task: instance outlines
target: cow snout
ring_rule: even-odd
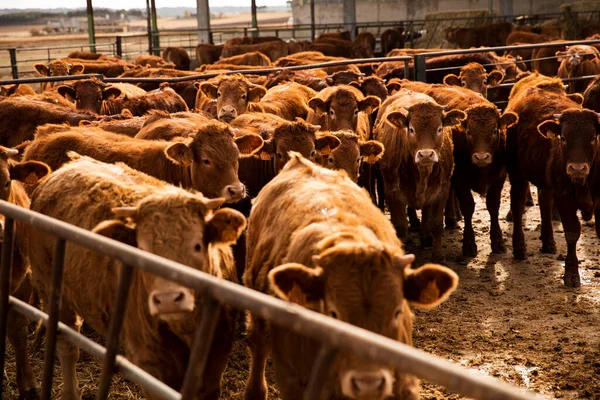
[[[492,155],[488,152],[477,152],[479,153],[474,153],[472,156],[472,163],[480,167],[490,165],[492,161]]]
[[[575,66],[579,64],[581,60],[580,57],[581,56],[577,54],[570,56],[570,63]]]
[[[149,303],[150,313],[153,317],[162,314],[169,314],[186,312],[190,312],[194,310],[194,296],[186,289],[182,288],[180,289],[165,291],[160,291],[156,290],[152,292],[149,297]]]
[[[438,156],[436,151],[432,149],[424,149],[416,152],[415,161],[416,164],[429,164],[438,162]]]
[[[569,163],[567,166],[567,174],[573,178],[584,178],[588,176],[590,169],[587,163]]]
[[[245,197],[245,186],[241,183],[236,183],[238,184],[229,185],[225,187],[224,191],[223,196],[228,203],[233,203],[238,201]]]
[[[352,371],[346,373],[343,379],[342,386],[343,395],[352,399],[369,399],[378,400],[386,398],[392,394],[393,380],[392,375],[388,370],[382,370],[366,372]]]
[[[227,122],[229,122],[237,117],[237,110],[232,106],[223,106],[219,111],[218,115],[218,119]]]

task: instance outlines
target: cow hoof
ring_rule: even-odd
[[[20,395],[18,399],[21,400],[39,400],[40,398],[39,393],[37,388],[33,388],[22,394]]]
[[[475,257],[477,254],[477,247],[476,243],[472,242],[473,243],[463,243],[463,246],[462,251],[464,256],[467,257]]]
[[[567,287],[577,288],[581,286],[580,277],[578,272],[565,272],[564,276],[563,277],[564,285]]]
[[[557,250],[556,248],[556,244],[553,242],[551,243],[547,243],[549,244],[544,243],[542,247],[541,252],[545,254],[556,254]]]
[[[513,249],[513,257],[518,260],[526,260],[527,258],[526,251],[524,250]]]
[[[501,254],[502,254],[506,252],[506,248],[504,243],[503,242],[503,241],[498,242],[500,243],[492,243],[491,248],[492,246],[492,253]]]

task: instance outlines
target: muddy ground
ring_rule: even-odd
[[[502,219],[501,224],[507,240],[507,253],[503,255],[491,255],[489,243],[489,221],[484,201],[476,197],[476,214],[474,218],[479,252],[478,257],[464,260],[461,256],[461,243],[462,231],[445,231],[446,262],[460,277],[459,287],[449,300],[437,309],[425,312],[416,311],[414,341],[416,347],[502,380],[541,393],[548,398],[577,399],[600,399],[600,242],[591,226],[584,226],[578,249],[581,262],[582,287],[578,289],[563,288],[562,279],[566,249],[561,223],[555,223],[555,232],[558,251],[555,255],[540,254],[539,212],[536,205],[526,213],[526,238],[528,246],[529,260],[516,263],[512,258],[510,239],[512,225]],[[241,329],[223,381],[223,399],[242,399],[244,386],[248,373],[248,359]],[[100,365],[92,358],[82,354],[78,369],[84,398],[93,398],[95,386],[99,378]],[[119,377],[114,383],[111,399],[142,399],[139,387]],[[457,399],[461,397],[423,381],[422,399]],[[5,373],[8,389],[2,399],[16,399],[15,373],[10,345],[9,357]],[[32,360],[40,378],[43,355],[41,351],[32,348]],[[509,208],[508,191],[505,187],[501,216],[505,216]],[[425,260],[426,253],[412,246],[409,239],[407,249],[416,253],[420,260]],[[56,367],[55,394],[60,392],[60,376]],[[270,399],[278,399],[270,379]],[[411,234],[411,240],[417,240],[416,234]]]

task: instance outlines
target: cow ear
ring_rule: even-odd
[[[317,153],[321,156],[329,155],[333,151],[338,148],[341,144],[340,139],[332,135],[322,135],[316,139],[315,146]]]
[[[362,88],[360,83],[356,81],[353,81],[348,84],[348,85],[362,91]]]
[[[329,103],[319,98],[315,97],[315,98],[310,99],[308,103],[309,107],[318,113],[328,113]]]
[[[116,87],[107,87],[107,88],[103,90],[103,98],[104,100],[108,100],[112,98],[118,98],[122,93],[120,89]]]
[[[274,139],[266,139],[268,140],[264,140],[263,145],[258,155],[258,159],[259,158],[262,160],[266,161],[270,160],[275,153],[275,144],[273,140]]]
[[[408,124],[408,118],[406,114],[400,111],[396,111],[388,114],[387,117],[388,122],[400,129],[404,129]]]
[[[121,207],[114,207],[110,210],[116,215],[122,218],[126,218],[135,219],[137,215],[138,210],[136,207],[128,206],[125,206]]]
[[[558,51],[554,54],[557,56],[557,60],[559,63],[563,61],[567,53],[566,51]]]
[[[546,138],[551,139],[555,138],[556,136],[560,135],[561,130],[560,129],[560,123],[555,120],[546,120],[538,125],[537,129],[540,134]]]
[[[218,85],[215,84],[210,82],[202,82],[200,85],[200,89],[208,98],[213,99],[217,99]]]
[[[266,93],[266,88],[260,85],[254,85],[248,88],[248,102],[258,102]]]
[[[514,125],[518,122],[518,115],[513,112],[506,112],[500,117],[499,122],[499,127],[504,129],[508,129]]]
[[[301,264],[295,263],[288,263],[279,266],[270,271],[268,275],[270,286],[277,296],[284,300],[296,303],[304,306],[308,303],[319,301],[324,298],[324,286],[323,271],[320,267],[314,268],[309,268]]]
[[[137,241],[135,228],[129,226],[122,221],[118,220],[108,220],[100,222],[92,231],[92,232],[118,241],[131,246],[137,247]]]
[[[45,64],[36,64],[35,63],[34,68],[38,73],[39,75],[44,76],[50,76],[50,72],[48,68]]]
[[[504,76],[504,75],[501,71],[497,70],[492,70],[487,76],[487,82],[488,86],[496,86],[503,80]]]
[[[246,219],[243,214],[236,210],[228,208],[217,210],[207,223],[205,230],[205,239],[207,243],[220,244],[228,244],[235,243],[246,226]]]
[[[165,149],[165,153],[166,157],[174,163],[179,165],[188,166],[193,163],[193,151],[186,143],[180,142],[176,142],[169,146]]]
[[[260,135],[252,133],[237,137],[236,136],[234,140],[239,150],[241,156],[244,157],[252,156],[253,155],[260,151],[264,144],[264,140]]]
[[[458,76],[454,74],[449,74],[444,77],[443,82],[444,84],[454,86],[461,86],[461,82]]]
[[[39,182],[43,178],[51,173],[50,167],[44,163],[36,161],[27,161],[10,166],[10,179],[19,181],[25,183],[29,185],[33,185]]]
[[[456,273],[447,267],[435,264],[427,264],[415,270],[409,268],[405,269],[404,291],[405,299],[413,306],[426,309],[433,308],[437,306],[447,299],[452,292],[457,288],[459,279]]]
[[[334,86],[335,84],[334,80],[332,75],[328,75],[325,79],[326,82],[328,86]]]
[[[69,70],[69,75],[76,75],[83,74],[84,70],[84,65],[82,64],[72,64]]]
[[[582,105],[584,101],[584,96],[579,93],[574,93],[572,94],[568,94],[567,97],[573,101],[580,105]]]
[[[72,85],[62,85],[57,88],[57,92],[62,96],[71,101],[72,101],[76,98],[76,94],[75,90]]]
[[[198,90],[201,90],[201,86],[202,82],[197,81],[193,83],[194,87]]]
[[[466,115],[463,111],[459,110],[452,110],[448,112],[443,111],[443,115],[442,122],[444,126],[454,126],[458,125],[463,121],[466,119]]]
[[[380,105],[381,101],[378,97],[372,96],[368,96],[361,100],[358,104],[358,109],[369,114],[375,111]]]
[[[386,85],[387,90],[389,94],[392,94],[393,91],[397,91],[401,89],[401,84],[398,82],[391,82]]]
[[[360,155],[363,160],[370,164],[375,164],[379,160],[380,160],[383,155],[384,151],[384,147],[382,143],[378,141],[374,140],[370,140],[360,144]]]

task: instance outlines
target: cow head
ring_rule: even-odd
[[[74,64],[64,60],[57,59],[52,61],[47,64],[35,64],[34,68],[39,75],[44,76],[61,76],[76,75],[83,74],[84,70],[84,65],[77,63]]]
[[[253,155],[263,147],[263,140],[260,135],[249,133],[239,137],[235,137],[231,129],[227,124],[217,121],[209,121],[194,132],[183,142],[176,142],[168,146],[165,151],[166,157],[176,164],[188,167],[190,180],[194,188],[210,198],[223,197],[228,203],[234,203],[245,197],[245,188],[238,178],[239,156],[248,157]]]
[[[364,78],[359,82],[351,82],[349,85],[354,87],[358,89],[366,96],[374,96],[379,98],[383,102],[387,98],[388,94],[388,87],[386,87],[384,80],[376,76],[370,76],[365,78]]]
[[[12,181],[17,181],[25,183],[29,185],[33,185],[46,176],[51,172],[49,167],[44,163],[36,161],[18,162],[14,161],[15,157],[19,156],[19,150],[17,149],[0,146],[0,200],[9,201],[12,193]]]
[[[565,68],[568,71],[573,70],[585,61],[589,60],[593,60],[600,57],[600,53],[595,47],[586,45],[574,45],[566,48],[566,51],[560,51],[556,52],[556,56],[558,57],[558,61],[561,62],[561,66]]]
[[[353,71],[338,71],[326,77],[326,82],[329,86],[346,85],[350,84],[352,82],[359,82],[361,77],[365,75],[361,73],[357,73]]]
[[[557,141],[567,174],[573,183],[577,185],[582,185],[586,182],[594,161],[597,157],[598,135],[600,132],[599,115],[590,110],[584,109],[571,108],[566,110],[561,114],[555,114],[555,120],[548,120],[541,123],[538,127],[538,131],[544,136],[550,139]]]
[[[381,101],[377,97],[371,96],[364,97],[360,91],[350,87],[339,86],[325,99],[318,96],[313,98],[309,101],[309,107],[313,109],[316,113],[324,116],[325,125],[323,129],[333,131],[340,130],[349,130],[356,131],[358,122],[359,112],[371,113],[379,106]]]
[[[297,152],[309,160],[314,161],[317,155],[322,156],[327,155],[338,148],[340,144],[340,140],[334,136],[326,134],[317,136],[316,133],[320,128],[320,126],[307,123],[298,117],[294,122],[283,122],[274,128],[271,138],[266,140],[260,158],[267,159],[275,157],[274,169],[277,174],[290,159],[289,151]]]
[[[266,89],[262,86],[250,83],[245,77],[239,74],[220,77],[216,82],[209,81],[195,84],[209,99],[216,99],[217,113],[218,119],[225,122],[229,122],[247,111],[248,102],[258,102],[266,93]]]
[[[489,165],[493,162],[493,155],[504,143],[503,139],[506,134],[506,129],[517,123],[518,119],[517,115],[512,112],[507,112],[500,116],[499,110],[494,106],[490,104],[480,104],[468,108],[465,112],[467,117],[462,123],[462,127],[465,132],[467,145],[472,163],[480,167],[485,167]]]
[[[224,199],[207,199],[200,195],[169,188],[158,189],[156,193],[141,200],[137,205],[112,208],[113,213],[122,219],[104,221],[94,228],[94,232],[207,273],[218,275],[211,261],[216,251],[213,245],[227,245],[235,242],[245,227],[247,221],[240,212],[227,208],[215,211],[223,203]],[[170,321],[174,318],[185,318],[194,309],[195,301],[194,291],[177,283],[149,274],[141,273],[144,290],[146,292],[149,315]]]
[[[408,267],[414,260],[414,255],[403,255],[396,250],[377,245],[370,245],[334,236],[324,240],[330,245],[313,258],[312,268],[296,263],[289,263],[274,268],[268,275],[271,288],[281,298],[301,305],[342,321],[407,344],[412,345],[412,314],[408,305],[425,308],[433,308],[445,300],[457,288],[458,276],[448,268],[437,265],[428,264],[414,270]],[[359,358],[350,354],[340,354],[334,364],[335,384],[339,397],[364,400],[383,400],[401,392],[415,394],[418,389],[416,382],[408,379],[389,365]]]
[[[487,74],[483,66],[477,63],[470,63],[461,68],[459,76],[452,74],[450,74],[444,77],[444,83],[448,85],[461,86],[480,94],[485,98],[487,98],[487,92],[488,88],[499,84],[505,76],[501,71],[495,70]]]
[[[57,88],[58,93],[69,100],[75,101],[76,109],[78,110],[91,112],[99,114],[101,110],[102,102],[106,100],[119,97],[121,95],[121,91],[119,88],[108,85],[94,78],[93,79],[77,81],[75,83],[62,85]]]
[[[439,161],[439,155],[442,148],[444,131],[444,126],[454,126],[462,122],[466,117],[463,111],[458,110],[444,111],[445,107],[433,102],[422,102],[405,107],[400,110],[389,112],[386,117],[387,121],[402,131],[406,131],[408,140],[408,150],[416,165],[420,168],[430,168]]]
[[[376,162],[382,157],[384,150],[384,146],[377,140],[361,141],[356,133],[349,131],[339,131],[328,133],[322,132],[318,134],[318,137],[322,135],[332,135],[338,138],[341,143],[336,150],[326,155],[319,154],[314,161],[320,165],[329,169],[338,170],[344,170],[355,183],[358,180],[361,162],[362,161],[372,164]]]

